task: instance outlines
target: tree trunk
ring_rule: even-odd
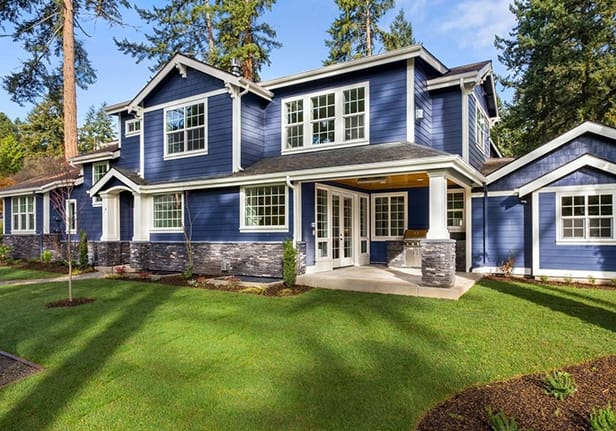
[[[365,21],[366,29],[366,56],[372,56],[372,44],[371,25],[370,4],[370,0],[365,0],[365,11],[366,23]]]
[[[69,232],[68,237],[67,246],[68,268],[68,297],[70,303],[73,299],[72,294],[72,251],[71,236]]]
[[[65,159],[67,160],[78,155],[77,144],[77,118],[76,95],[75,70],[74,33],[74,15],[73,0],[64,0],[63,48],[63,92],[64,114],[64,145]]]

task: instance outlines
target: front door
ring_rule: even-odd
[[[354,264],[353,254],[354,234],[353,224],[354,220],[353,213],[353,196],[336,192],[332,192],[331,216],[332,236],[332,251],[333,267],[347,266]]]

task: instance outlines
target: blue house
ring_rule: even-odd
[[[613,201],[616,193],[616,131],[588,122],[518,160],[503,159],[490,139],[490,126],[499,118],[491,63],[487,61],[449,69],[420,45],[259,83],[253,82],[182,55],[177,55],[130,100],[106,108],[119,119],[119,141],[70,161],[77,171],[59,178],[39,178],[0,191],[5,210],[3,241],[11,245],[15,257],[33,257],[65,235],[87,232],[93,264],[104,266],[125,265],[148,271],[185,271],[190,243],[196,273],[281,276],[282,241],[292,239],[299,252],[299,272],[319,272],[352,265],[384,264],[421,266],[426,285],[451,286],[455,270],[493,272],[509,261],[515,272],[534,275],[615,277],[616,265]],[[66,185],[69,180],[73,192],[67,202],[69,226],[58,217],[52,194]]]

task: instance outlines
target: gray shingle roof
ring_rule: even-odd
[[[7,192],[19,192],[19,191],[35,189],[59,181],[66,181],[79,179],[80,173],[80,169],[71,168],[66,171],[58,173],[35,177],[21,182],[12,186],[4,188],[0,190],[3,194]]]
[[[488,175],[497,170],[512,162],[516,158],[508,157],[501,158],[491,158],[486,160],[480,170],[483,175]]]

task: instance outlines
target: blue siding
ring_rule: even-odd
[[[429,78],[427,66],[418,57],[415,61],[415,109],[423,109],[424,113],[424,118],[420,120],[415,120],[415,143],[432,146],[432,129],[433,123],[432,100],[427,89],[427,81]]]
[[[461,94],[459,89],[446,89],[448,90],[432,92],[432,147],[436,149],[454,154],[462,155],[462,103]]]
[[[241,138],[242,151],[241,156],[241,167],[247,167],[259,160],[263,158],[264,148],[264,140],[265,104],[262,99],[249,93],[242,97],[241,120],[242,135]]]
[[[224,82],[218,79],[200,72],[191,68],[187,68],[187,74],[186,78],[182,78],[178,72],[170,72],[167,76],[144,100],[144,106],[147,107],[170,102],[180,99],[224,88]]]
[[[540,269],[570,270],[597,271],[616,271],[616,246],[580,245],[556,245],[556,193],[539,193],[539,200],[540,212],[539,216],[540,242]]]
[[[477,119],[476,107],[477,101],[472,97],[468,97],[469,109],[469,163],[477,169],[480,169],[488,157],[489,151],[489,139],[485,141],[482,148],[478,147],[477,142],[477,135],[476,131]]]
[[[577,138],[527,165],[500,179],[489,186],[491,190],[512,190],[522,186],[534,180],[583,155],[588,153],[604,159],[616,162],[616,145],[609,139],[590,134],[586,134]]]
[[[11,233],[12,221],[12,211],[11,202],[12,204],[11,198],[4,198],[3,201],[3,208],[4,226],[3,224],[4,233],[9,234]]]
[[[43,211],[44,213],[43,195],[38,193],[35,197],[35,227],[36,233],[43,233]]]
[[[125,121],[128,119],[134,119],[133,116],[123,112],[119,117],[122,138],[121,157],[111,162],[111,165],[136,171],[139,169],[140,151],[139,144],[140,139],[139,135],[135,135],[128,137],[125,136]]]
[[[549,185],[552,186],[561,186],[584,185],[612,184],[616,183],[616,175],[608,173],[592,168],[586,167],[588,168],[583,168],[570,174]]]
[[[125,241],[131,241],[133,237],[133,226],[134,202],[132,194],[129,192],[120,192],[120,240]]]
[[[406,62],[398,62],[389,65],[318,80],[305,84],[275,90],[276,95],[274,100],[268,105],[265,111],[265,157],[273,157],[281,154],[281,99],[329,89],[332,89],[366,81],[370,82],[370,143],[375,144],[401,141],[406,139]]]
[[[228,94],[224,94],[208,98],[208,125],[207,129],[208,141],[208,154],[171,160],[163,160],[164,152],[164,122],[162,109],[145,113],[144,138],[145,156],[145,179],[152,182],[174,181],[223,175],[231,173],[232,151],[232,102]]]
[[[313,224],[315,221],[315,183],[304,183],[302,186],[302,238],[306,243],[306,265],[311,266],[315,264],[315,237],[313,231]]]
[[[474,93],[475,95],[480,104],[483,108],[483,109],[486,113],[489,112],[485,93],[481,85],[476,87],[475,86]]]
[[[387,263],[387,241],[370,241],[370,264],[382,264]]]
[[[86,193],[91,186],[91,164],[84,168],[84,184],[74,189],[72,195],[77,201],[77,213],[78,211],[77,221],[78,233],[82,230],[86,232],[88,240],[99,241],[102,234],[102,206],[92,206],[91,198]]]
[[[531,208],[530,204],[522,204],[516,196],[507,196],[503,197],[488,197],[487,202],[487,217],[484,227],[483,222],[484,198],[473,198],[472,203],[473,230],[472,253],[472,267],[486,266],[491,267],[499,267],[511,256],[514,260],[514,267],[519,268],[525,267],[529,269],[532,265],[532,237]],[[485,235],[485,251],[484,248],[484,233]]]

